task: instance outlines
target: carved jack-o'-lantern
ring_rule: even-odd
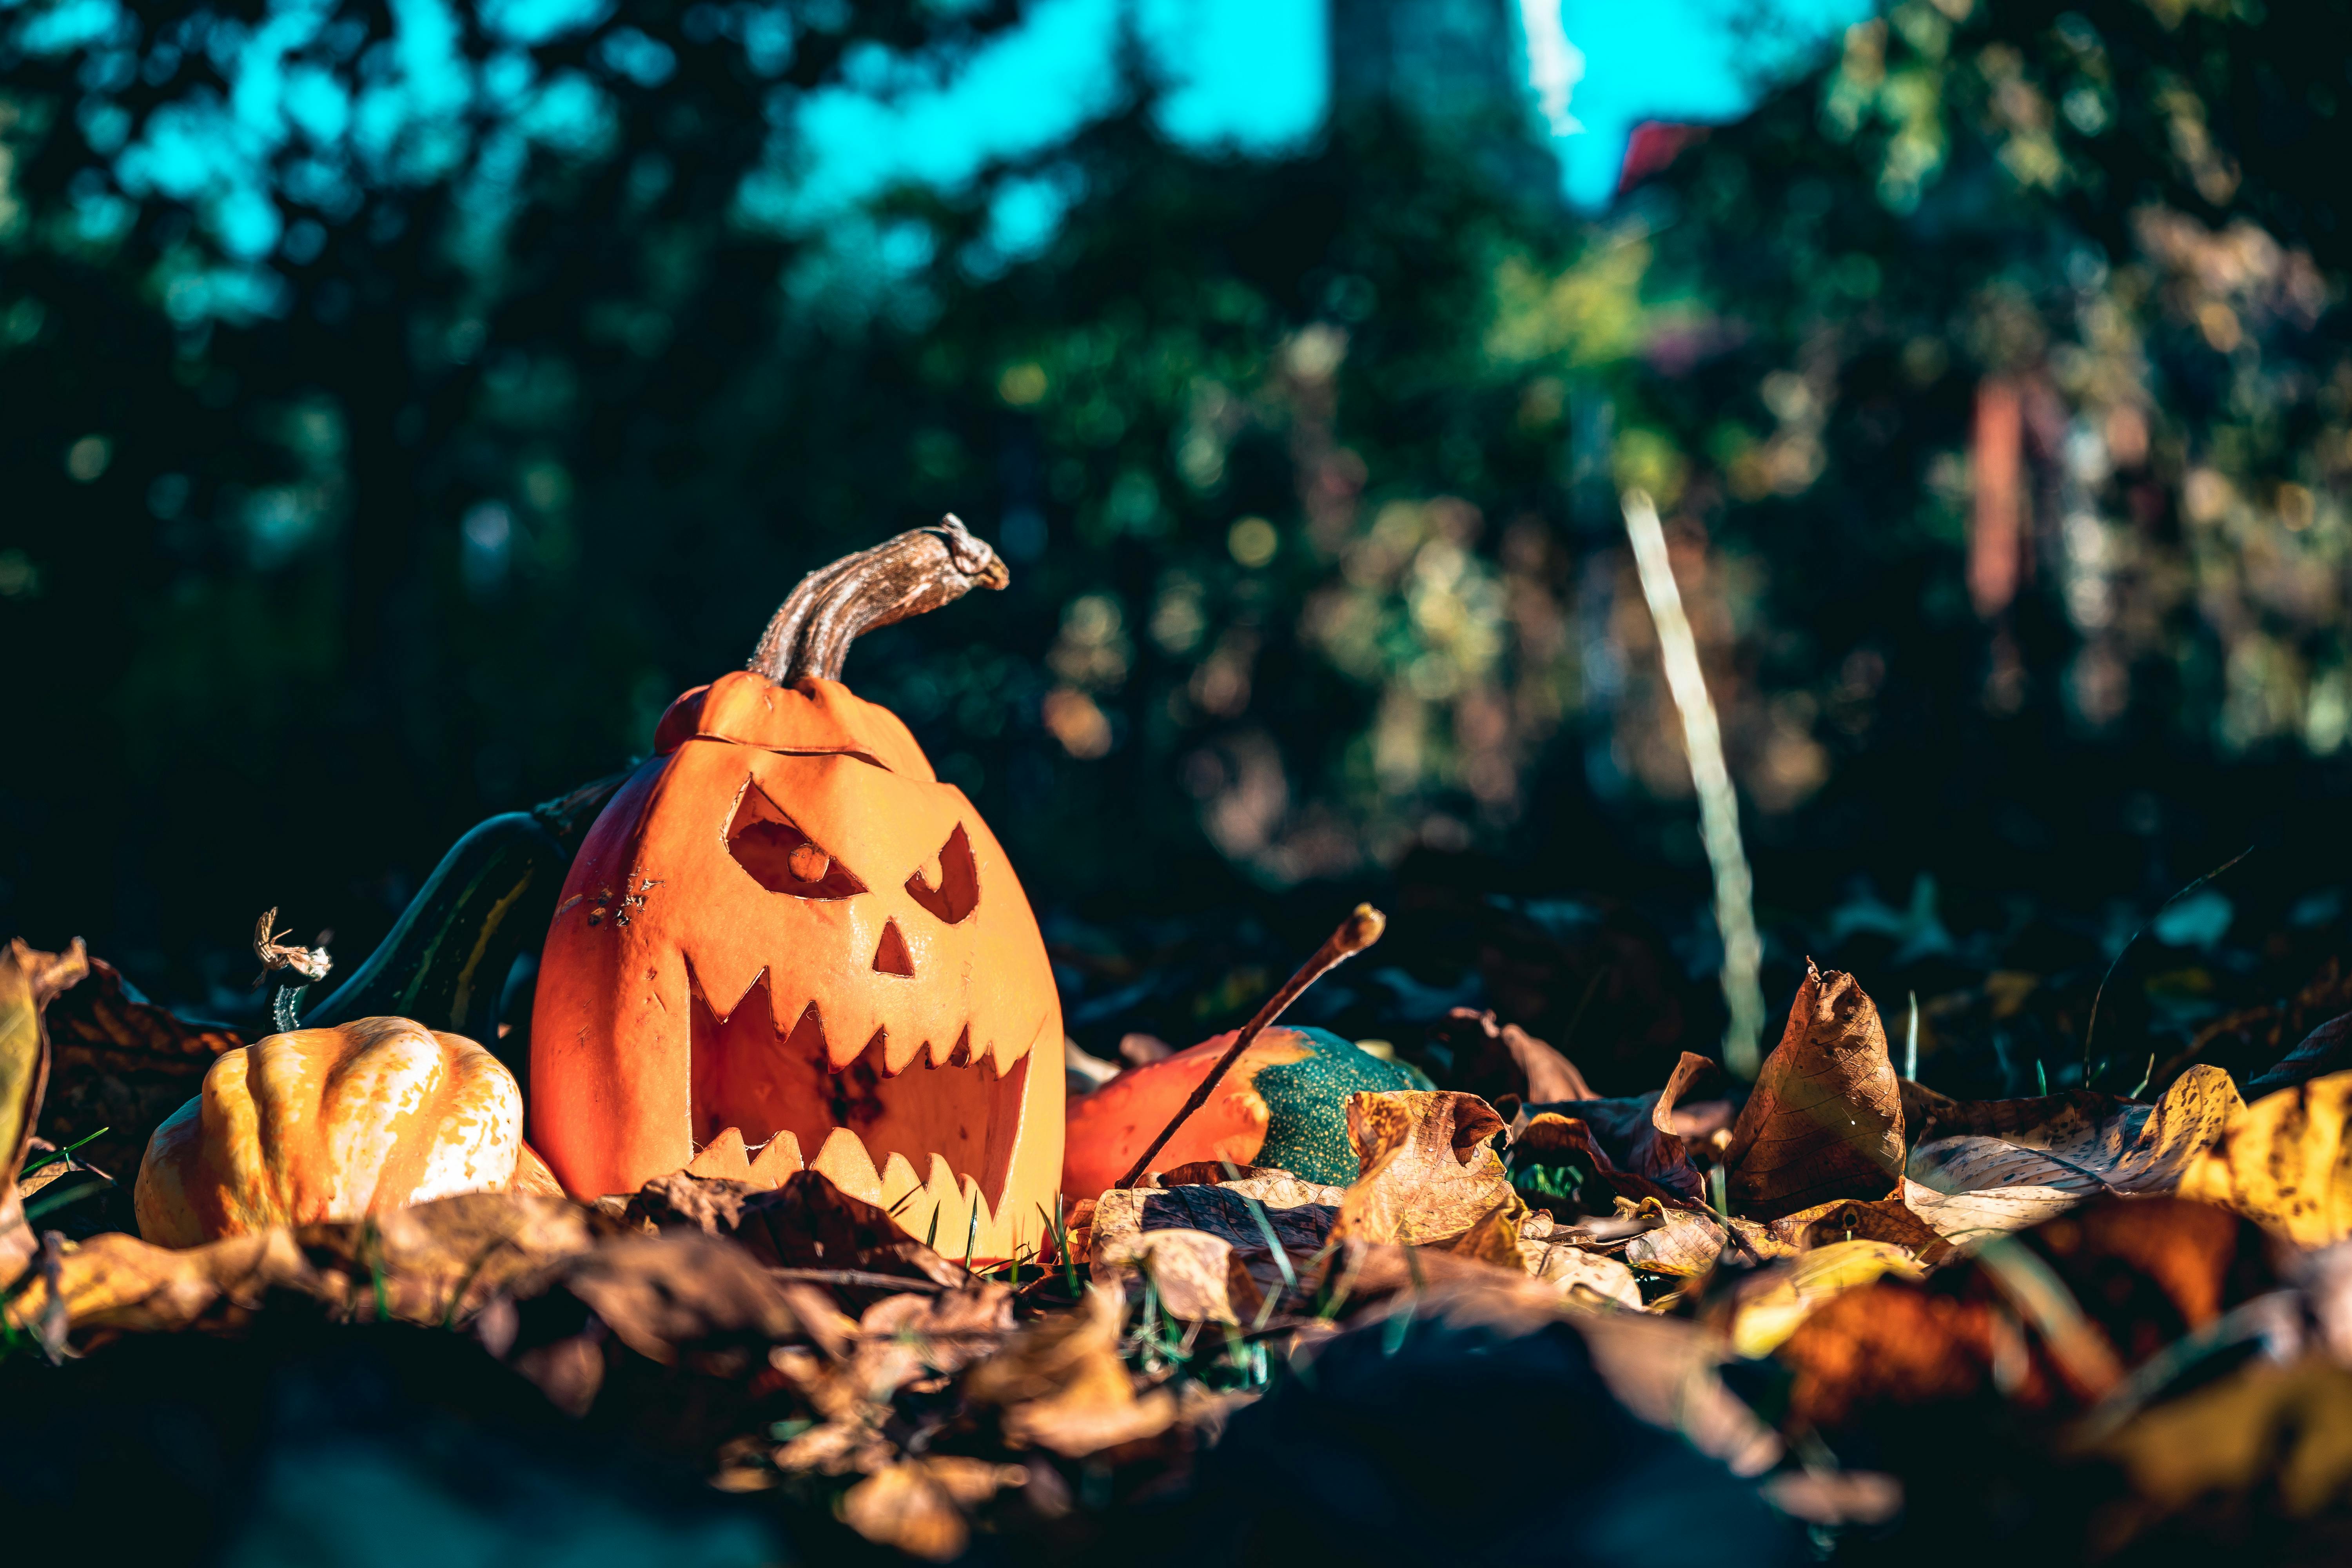
[[[606,806],[573,862],[544,950],[531,1026],[530,1141],[575,1195],[624,1192],[681,1166],[731,1129],[763,1152],[752,1169],[773,1180],[808,1162],[845,1189],[892,1208],[903,1227],[952,1253],[1001,1258],[1040,1239],[1058,1181],[1063,1141],[1062,1024],[1055,984],[1035,920],[1003,850],[960,789],[940,782],[903,722],[837,680],[847,646],[861,631],[949,603],[973,585],[1003,586],[1005,567],[952,517],[810,574],[778,612],[750,668],[681,696],[657,726],[655,752]]]

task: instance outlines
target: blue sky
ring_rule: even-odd
[[[1109,102],[1121,0],[1039,0],[1028,20],[943,86],[884,100],[847,89],[826,93],[805,109],[803,124],[814,145],[802,203],[824,210],[899,177],[954,183],[991,158],[1045,146]],[[1643,119],[1726,120],[1752,101],[1760,70],[1808,46],[1823,43],[1871,8],[1865,0],[1559,0],[1561,29],[1583,65],[1566,110],[1580,129],[1554,138],[1569,195],[1586,205],[1607,200],[1630,129]],[[1273,150],[1311,137],[1326,106],[1325,0],[1133,0],[1139,30],[1175,87],[1163,112],[1171,132],[1190,141]],[[1767,17],[1779,37],[1759,47],[1731,24],[1735,15]]]

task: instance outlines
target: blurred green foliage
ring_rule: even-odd
[[[1156,908],[1391,866],[1414,847],[1497,851],[1500,879],[1653,886],[1693,874],[1686,774],[1615,511],[1622,484],[1660,498],[1760,844],[1766,899],[1799,899],[1845,870],[1962,862],[1961,879],[2087,874],[2130,893],[2144,875],[2127,789],[2247,791],[2248,768],[2305,769],[2325,795],[2352,721],[2343,613],[2352,419],[2336,147],[2352,6],[1902,0],[1742,121],[1694,141],[1589,223],[1499,179],[1490,129],[1352,113],[1297,156],[1256,161],[1179,148],[1154,130],[1142,76],[1124,110],[961,191],[904,191],[812,233],[793,220],[792,105],[820,84],[946,68],[1013,5],[622,3],[550,33],[456,13],[457,98],[402,64],[415,25],[353,5],[287,54],[352,113],[289,114],[280,139],[208,184],[157,174],[226,91],[224,11],[78,3],[104,26],[55,4],[0,9],[1,629],[32,752],[0,785],[10,924],[48,941],[79,929],[187,988],[243,976],[183,968],[268,903],[372,941],[411,881],[469,821],[617,766],[676,692],[737,664],[798,573],[952,509],[1008,555],[1014,586],[876,636],[850,662],[851,683],[898,710],[1003,837],[1040,903]],[[1975,420],[1989,383],[2021,410],[2016,589],[1970,601]],[[1061,211],[1041,243],[1008,237],[1012,197]],[[386,81],[402,133],[368,136]]]

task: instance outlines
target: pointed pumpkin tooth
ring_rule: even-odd
[[[960,1206],[960,1194],[951,1170],[942,1156],[935,1152],[929,1155],[922,1195],[912,1202],[905,1213],[907,1226],[915,1237],[929,1238],[936,1250],[947,1256],[961,1244],[969,1212]]]
[[[690,953],[685,956],[689,985],[700,994],[715,1018],[722,1023],[731,1016],[755,985],[766,984],[767,969],[748,959],[723,952],[698,956]]]
[[[754,1185],[768,1189],[781,1186],[786,1177],[804,1168],[804,1163],[796,1135],[789,1130],[777,1133],[751,1163],[749,1179]]]
[[[856,1133],[845,1128],[832,1129],[809,1168],[825,1176],[839,1191],[870,1204],[881,1204],[882,1183],[865,1145]]]
[[[895,1215],[904,1215],[910,1205],[908,1201],[922,1190],[922,1183],[910,1161],[901,1152],[892,1152],[884,1164],[880,1178],[881,1205]]]
[[[877,1030],[867,1048],[877,1056],[884,1077],[896,1078],[907,1070],[923,1052],[924,1043],[919,1037],[903,1029],[896,1038],[884,1027]]]
[[[685,1167],[687,1173],[698,1177],[749,1181],[751,1170],[744,1140],[739,1128],[730,1127],[723,1130]]]
[[[830,1044],[827,1031],[818,1004],[812,1000],[803,1008],[787,1034],[784,1049],[789,1056],[800,1060],[830,1059]],[[832,1064],[836,1070],[846,1062]]]
[[[924,1189],[935,1202],[952,1203],[957,1194],[957,1184],[952,1172],[943,1156],[934,1152],[929,1156]]]
[[[993,1075],[1001,1077],[1008,1072],[1028,1055],[1043,1030],[1043,1019],[1034,1029],[995,1034],[985,1047]]]

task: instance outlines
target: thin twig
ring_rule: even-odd
[[[1367,903],[1359,905],[1323,944],[1237,1034],[1234,1041],[1192,1091],[1172,1120],[1166,1125],[1117,1184],[1120,1189],[1135,1187],[1156,1156],[1189,1118],[1204,1105],[1223,1078],[1262,1031],[1272,1025],[1290,1005],[1321,975],[1378,941],[1385,929],[1385,916]]]
[[[950,1288],[928,1279],[891,1275],[859,1269],[835,1269],[773,1267],[768,1269],[772,1277],[787,1281],[932,1294],[942,1293]]]
[[[1714,879],[1716,916],[1724,949],[1720,980],[1728,1013],[1724,1046],[1724,1066],[1741,1079],[1754,1080],[1760,1068],[1759,1044],[1766,1020],[1759,978],[1760,943],[1754,919],[1752,873],[1741,842],[1737,798],[1727,766],[1717,713],[1706,689],[1696,643],[1679,595],[1658,514],[1649,496],[1635,489],[1622,497],[1622,510],[1642,586],[1656,626],[1668,688],[1680,717],[1700,810],[1701,839]]]
[[[2182,887],[2167,899],[2147,923],[2137,929],[2116,954],[2103,975],[2085,1022],[2083,1047],[2083,1064],[2086,1086],[2090,1077],[2096,1026],[2100,1018],[2105,992],[2135,946],[2167,909],[2214,880],[2248,858],[2258,846],[2250,844],[2245,849]]]

